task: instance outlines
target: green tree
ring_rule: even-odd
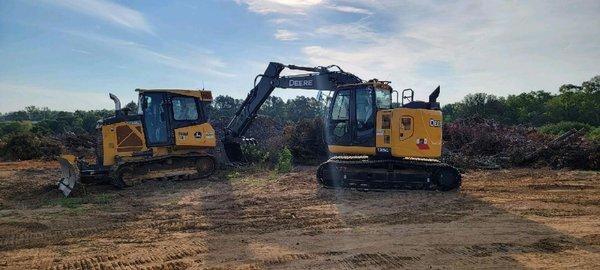
[[[223,117],[228,118],[232,118],[235,114],[237,110],[240,106],[242,101],[226,95],[227,96],[217,96],[213,101],[210,111],[211,117],[215,118],[219,118]]]
[[[285,105],[285,120],[288,121],[296,122],[302,119],[321,117],[323,113],[324,104],[313,97],[297,96],[296,98],[288,100]]]
[[[259,114],[261,114],[269,116],[274,118],[278,120],[283,120],[282,117],[285,113],[286,107],[286,105],[282,98],[273,96],[270,96],[261,107],[259,111]]]
[[[138,106],[136,102],[132,101],[127,104],[126,104],[125,108],[129,109],[130,110],[130,114],[136,114],[138,111]]]

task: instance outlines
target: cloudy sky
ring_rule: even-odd
[[[65,110],[111,108],[107,92],[116,93],[123,100],[135,100],[134,88],[205,88],[242,99],[251,87],[254,76],[262,72],[269,61],[309,66],[336,64],[364,79],[390,80],[396,89],[413,88],[422,99],[438,84],[442,86],[441,101],[446,103],[460,100],[467,93],[484,92],[500,95],[543,89],[554,92],[564,83],[578,84],[600,73],[600,1],[463,1],[327,0],[146,1],[72,0],[1,0],[0,5],[0,112],[14,111],[30,104]],[[314,92],[279,89],[274,94],[286,98],[302,95],[315,96]]]

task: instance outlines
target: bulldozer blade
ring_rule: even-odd
[[[246,159],[242,151],[240,143],[233,141],[223,141],[224,147],[228,160],[233,163],[236,162],[244,162],[247,160]]]
[[[75,156],[67,155],[65,156],[61,156],[58,158],[61,168],[61,179],[57,183],[59,191],[60,189],[66,198],[69,195],[73,190],[75,186],[80,180],[80,172],[77,165]]]

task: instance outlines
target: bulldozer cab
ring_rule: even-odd
[[[392,108],[392,88],[386,82],[372,81],[366,83],[358,84],[344,85],[337,88],[329,105],[329,109],[326,119],[326,140],[328,145],[350,146],[371,147],[375,147],[375,124],[377,111]]]
[[[211,93],[207,91],[175,90],[155,89],[151,90],[137,89],[139,93],[139,112],[142,116],[142,123],[147,147],[151,147],[166,146],[175,144],[175,139],[174,130],[183,127],[206,123],[208,118],[207,113],[207,105],[212,99]]]

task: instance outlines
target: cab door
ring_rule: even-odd
[[[341,145],[346,146],[351,144],[352,140],[351,106],[352,93],[349,89],[336,91],[334,95],[333,100],[330,106],[328,116],[326,122],[326,140],[329,145]]]
[[[377,109],[375,103],[375,98],[374,89],[371,87],[365,87],[363,88],[358,88],[353,91],[354,92],[353,113],[351,113],[353,126],[353,138],[352,145],[356,146],[375,147],[375,118]]]
[[[144,93],[142,100],[142,106],[143,118],[142,118],[146,143],[148,147],[169,145],[173,144],[173,136],[172,131],[170,128],[170,111],[168,107],[169,106],[167,96],[165,93]]]
[[[330,145],[375,147],[375,123],[376,111],[374,90],[370,87],[354,88],[338,90],[334,96],[329,112],[327,122],[327,143]]]

